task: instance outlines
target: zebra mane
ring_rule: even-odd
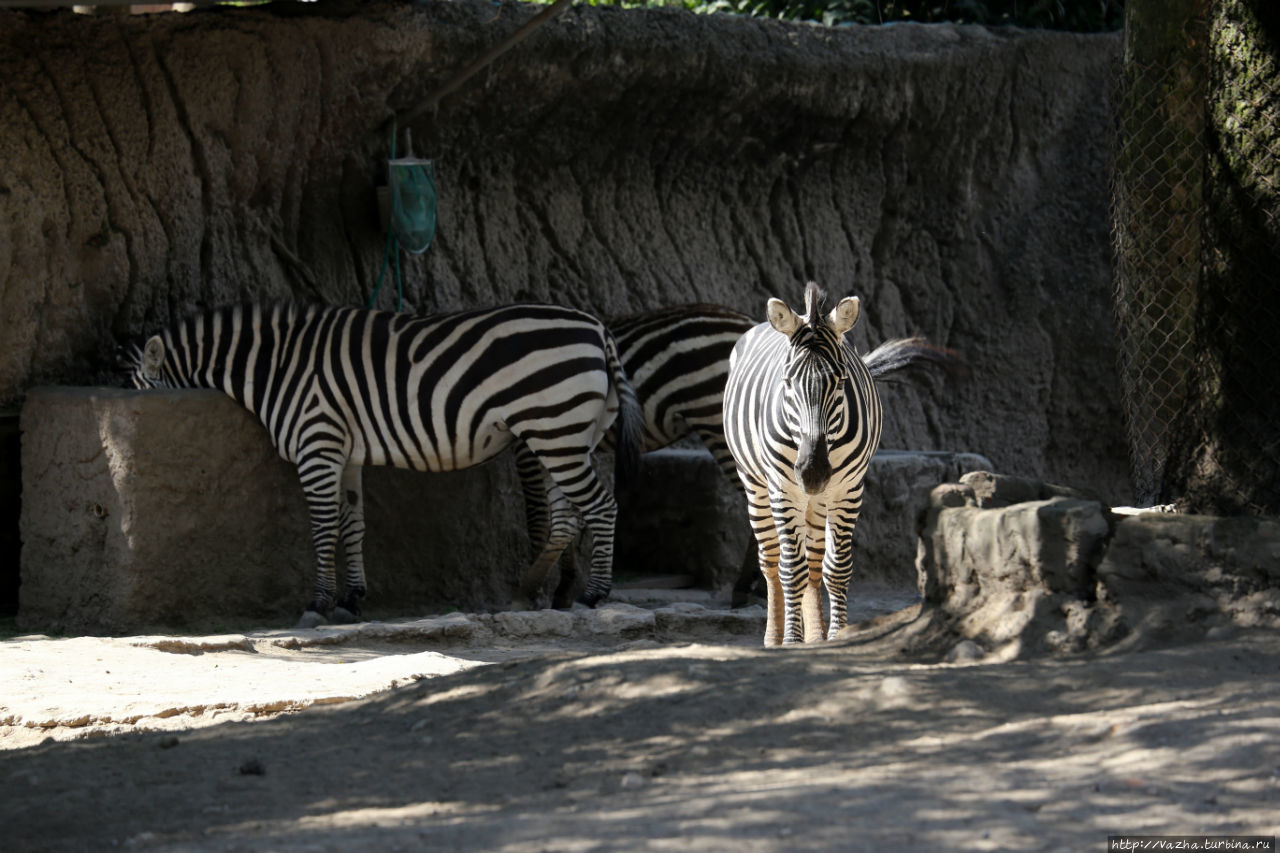
[[[805,285],[805,323],[814,328],[827,325],[824,312],[826,298],[826,293],[812,280]]]

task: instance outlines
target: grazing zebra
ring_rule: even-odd
[[[607,324],[617,341],[620,360],[641,404],[644,422],[643,452],[664,448],[691,433],[698,435],[728,478],[736,482],[736,467],[723,436],[723,394],[732,348],[742,334],[757,324],[750,317],[719,305],[692,304],[629,316]],[[575,519],[563,502],[548,492],[544,475],[530,455],[517,449],[517,467],[524,491],[528,529],[538,565],[552,566],[576,534]],[[553,606],[564,607],[575,576],[568,565],[553,598]],[[613,440],[611,430],[601,445],[607,450]],[[752,550],[752,572],[757,571]]]
[[[865,474],[881,437],[882,411],[872,372],[843,337],[859,319],[860,303],[856,297],[843,298],[829,314],[823,315],[819,287],[810,282],[805,289],[805,315],[796,314],[782,299],[768,300],[767,320],[743,336],[733,351],[724,402],[726,438],[747,495],[749,517],[757,540],[760,567],[767,583],[766,645],[824,639],[820,587],[825,583],[829,599],[829,639],[846,624],[846,596],[852,568],[852,533],[861,507]]]
[[[424,471],[458,470],[480,464],[514,443],[540,464],[560,498],[580,514],[594,537],[591,577],[582,601],[593,606],[610,592],[616,501],[595,476],[589,454],[616,419],[619,424],[618,477],[625,478],[637,464],[642,423],[639,406],[620,362],[614,340],[600,321],[581,311],[552,305],[521,304],[424,317],[340,307],[236,305],[192,317],[153,337],[133,353],[131,365],[135,387],[207,387],[222,390],[261,419],[281,457],[296,464],[310,511],[317,562],[316,591],[300,625],[317,625],[328,617],[355,619],[364,595],[362,465],[387,465]],[[336,601],[335,548],[340,534],[347,554],[344,597]],[[536,564],[523,576],[521,595],[532,599],[543,579]]]

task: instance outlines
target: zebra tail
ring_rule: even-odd
[[[606,358],[619,403],[619,413],[614,426],[615,438],[615,491],[634,481],[639,471],[641,454],[644,440],[644,427],[643,410],[625,372],[612,334],[606,332]]]
[[[955,377],[964,375],[966,370],[963,360],[955,350],[930,344],[924,337],[917,336],[909,338],[888,340],[861,358],[873,377],[877,380],[900,371],[932,367],[941,369],[951,376]]]

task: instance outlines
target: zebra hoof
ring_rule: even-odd
[[[354,613],[346,608],[340,606],[336,606],[330,617],[329,621],[334,624],[353,624],[362,621],[358,613]]]
[[[586,592],[577,599],[577,602],[591,608],[594,608],[607,597],[607,593],[602,594],[596,593]]]
[[[308,629],[317,627],[329,622],[323,615],[316,611],[312,610],[306,610],[295,627],[301,629]]]

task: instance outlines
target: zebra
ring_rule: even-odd
[[[741,335],[757,324],[753,318],[721,305],[699,303],[661,309],[613,320],[607,324],[617,342],[620,359],[638,397],[643,413],[643,453],[666,447],[692,433],[698,435],[730,482],[737,482],[737,469],[724,438],[722,401],[731,350]],[[535,460],[517,448],[517,467],[525,496],[526,521],[537,564],[549,570],[576,534],[575,519],[562,502],[549,495],[543,472]],[[567,565],[553,597],[553,607],[567,606],[574,577],[572,565]],[[613,440],[612,429],[600,445],[608,450]],[[753,548],[750,555],[752,572],[757,571]]]
[[[738,468],[725,440],[723,402],[732,349],[742,335],[757,325],[757,320],[723,305],[696,303],[645,312],[606,322],[617,342],[621,361],[640,401],[644,416],[644,453],[664,448],[692,433],[699,436],[728,482],[739,487]],[[534,553],[551,566],[574,536],[572,516],[549,502],[537,460],[520,458],[518,462],[527,513],[527,525]],[[918,336],[884,342],[863,359],[876,379],[899,371],[931,365],[952,369],[958,360],[953,353]],[[762,579],[755,541],[747,547],[732,594],[733,607],[748,605],[755,585]],[[552,606],[565,607],[570,601],[569,591],[575,579],[570,561],[555,592]],[[612,434],[607,434],[601,446],[607,448]]]
[[[260,418],[281,457],[296,464],[310,513],[317,564],[316,590],[299,627],[358,618],[364,594],[362,465],[384,465],[432,472],[464,469],[483,463],[513,444],[540,465],[559,498],[580,514],[593,538],[592,574],[581,601],[593,607],[612,589],[612,547],[618,505],[592,469],[590,454],[611,424],[618,423],[617,479],[626,480],[638,464],[643,417],[610,333],[598,319],[574,308],[528,303],[429,316],[413,316],[350,307],[237,304],[190,317],[132,349],[130,367],[135,388],[209,388],[220,389]],[[516,602],[532,599],[544,577],[537,563],[525,573]],[[336,599],[335,548],[340,535],[346,554],[345,591]]]
[[[825,637],[831,639],[847,622],[846,598],[852,567],[852,532],[861,508],[865,475],[882,433],[882,409],[871,369],[843,337],[859,319],[859,298],[844,297],[828,315],[822,315],[822,293],[813,281],[805,287],[805,315],[796,314],[784,301],[774,298],[767,302],[767,320],[744,335],[733,349],[724,399],[726,439],[746,492],[749,519],[756,537],[760,568],[767,582],[766,646],[824,640],[820,587],[827,587],[830,622]]]

